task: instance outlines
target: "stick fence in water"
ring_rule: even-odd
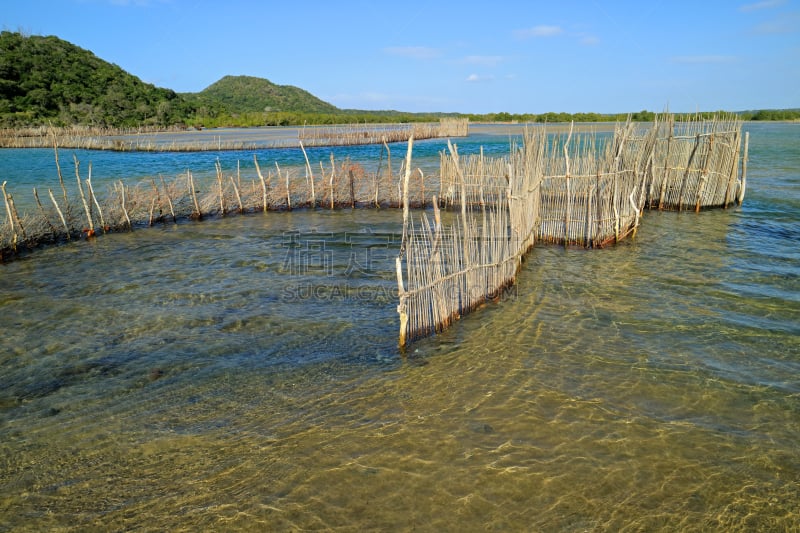
[[[459,206],[460,211],[449,225],[444,224],[436,200],[432,220],[423,211],[415,224],[404,201],[402,250],[396,261],[399,295],[400,345],[405,346],[408,341],[443,330],[454,320],[485,302],[497,298],[503,289],[513,284],[523,256],[534,243],[534,225],[538,217],[539,204],[536,198],[542,177],[541,168],[537,163],[538,151],[514,150],[507,160],[487,159],[482,156],[468,158],[463,163],[455,147],[448,142],[449,154],[442,167],[454,173],[456,178],[449,177],[450,202]],[[407,189],[411,153],[409,149],[404,194]]]
[[[440,198],[434,201],[433,220],[423,211],[416,222],[409,216],[407,187],[410,169],[410,146],[404,188],[403,243],[397,261],[401,347],[412,340],[444,330],[452,321],[498,295],[514,281],[523,256],[536,240],[588,247],[600,247],[618,241],[637,229],[643,208],[678,209],[724,206],[743,199],[746,178],[747,140],[746,136],[741,176],[737,171],[740,158],[741,121],[734,118],[682,124],[677,131],[671,116],[665,125],[658,124],[640,133],[631,122],[618,126],[611,138],[580,136],[548,136],[545,130],[526,130],[522,146],[512,146],[507,158],[485,158],[482,154],[461,159],[455,147],[448,143],[449,154],[442,153],[440,163]],[[443,224],[438,204],[459,211],[450,225]]]
[[[738,170],[740,160],[745,161],[747,157],[747,136],[745,136],[744,158],[741,157],[742,137],[741,133],[742,121],[735,116],[719,117],[709,121],[692,121],[676,123],[671,115],[663,126],[654,146],[646,199],[647,206],[654,209],[683,210],[689,209],[697,211],[709,207],[726,207],[735,201],[741,203],[744,193],[746,174],[744,165],[740,176]]]

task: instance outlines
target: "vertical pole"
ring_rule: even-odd
[[[737,198],[737,202],[740,206],[743,201],[745,195],[746,187],[746,178],[748,157],[749,141],[749,132],[745,132],[745,141],[743,157],[742,162],[742,171],[741,184]]]

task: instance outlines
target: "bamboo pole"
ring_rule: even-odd
[[[311,198],[312,207],[316,208],[316,202],[313,173],[311,167],[307,154],[302,141],[300,141],[299,144],[305,159],[306,167],[306,174],[307,184],[310,180]]]
[[[669,179],[670,157],[670,152],[673,139],[673,128],[671,125],[669,136],[667,140],[667,146],[664,164],[664,173],[662,177],[658,207],[659,211],[664,208],[664,200]]]
[[[348,167],[349,184],[351,203],[351,209],[355,209],[355,199],[354,178],[354,174],[352,164]]]
[[[256,169],[260,182],[262,190],[262,194],[263,212],[267,212],[268,207],[267,192],[267,186],[258,161],[256,154],[253,155],[253,156]]]
[[[199,203],[197,197],[195,185],[191,171],[187,171],[187,175],[188,181],[194,204],[195,210],[191,218],[198,220],[202,220],[202,214]]]
[[[230,180],[232,184],[234,191],[239,207],[239,213],[242,214],[245,212],[244,206],[241,197],[240,193],[235,180],[234,181],[233,176],[230,176]]]
[[[133,228],[126,205],[125,194],[125,186],[121,179],[119,180],[121,200],[121,207],[129,228],[132,231]],[[199,213],[199,207],[198,210]]]
[[[709,136],[708,147],[702,170],[696,198],[695,212],[699,212],[702,204],[703,193],[708,180],[709,166],[713,151],[714,139],[714,135],[713,133]]]
[[[106,225],[101,207],[94,192],[91,181],[91,163],[89,169],[89,176],[86,181],[87,187],[89,194],[93,201],[93,202],[97,209],[102,229],[104,233],[107,232],[108,228]]]
[[[76,156],[73,155],[76,176],[79,193],[85,212],[87,219],[88,228],[86,232],[87,237],[92,237],[95,235],[94,224],[92,218],[90,209],[85,197],[79,173],[79,162]]]
[[[9,195],[6,191],[6,187],[7,181],[4,181],[1,187],[3,195],[5,205],[8,217],[8,222],[12,232],[13,237],[12,248],[15,253],[17,249],[18,238],[18,234],[15,229],[15,225],[14,216],[12,215],[12,211],[11,204],[12,200]]]
[[[175,214],[173,203],[170,196],[168,188],[164,180],[163,176],[159,175],[162,186],[164,190],[164,193],[167,199],[168,204],[173,221],[173,222],[177,223],[177,218]]]
[[[411,161],[413,146],[413,136],[408,139],[408,146],[406,160],[406,170],[404,180],[402,205],[403,203],[403,231],[400,252],[396,259],[396,272],[398,284],[398,292],[400,301],[397,308],[400,320],[399,343],[401,350],[404,350],[407,343],[408,326],[407,297],[405,294],[402,271],[401,257],[405,253],[408,260],[410,252],[414,248],[409,246],[409,207],[408,188],[411,171]]]
[[[64,215],[58,205],[57,201],[56,201],[51,189],[48,189],[49,195],[54,206],[61,220],[64,227],[67,240],[70,241],[71,239],[69,227],[67,223]]]
[[[333,152],[330,153],[331,168],[330,183],[329,181],[330,191],[330,209],[333,210],[335,206],[334,177],[335,179],[335,161]]]
[[[218,186],[218,191],[220,206],[220,211],[222,216],[226,216],[226,208],[224,196],[223,181],[223,174],[220,162],[218,158],[215,163],[217,184]]]
[[[387,166],[389,173],[389,182],[391,183],[393,180],[393,172],[391,160],[391,154],[390,149],[387,142],[385,138],[383,140],[383,144],[387,152]]]
[[[57,174],[62,191],[63,194],[65,210],[69,213],[69,208],[67,192],[62,173],[59,160],[58,146],[55,134],[53,134],[53,143],[55,163],[57,171]]]
[[[741,206],[746,190],[746,179],[748,158],[749,138],[749,132],[745,132],[745,139],[743,156],[742,161],[742,169],[741,184],[737,198],[737,203]]]
[[[285,174],[286,197],[287,201],[287,210],[292,211],[290,184],[288,170]],[[281,171],[277,161],[275,163],[279,180],[281,176]]]

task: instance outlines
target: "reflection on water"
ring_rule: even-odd
[[[535,247],[505,300],[463,318],[445,333],[413,344],[405,358],[398,351],[393,268],[400,214],[392,210],[275,213],[169,226],[45,250],[3,266],[0,284],[0,530],[340,529],[345,530],[604,530],[787,531],[800,528],[800,358],[800,256],[798,252],[798,156],[782,163],[795,169],[770,179],[771,168],[753,166],[747,201],[741,208],[700,213],[647,213],[637,238],[605,251]],[[762,214],[780,209],[784,218]]]

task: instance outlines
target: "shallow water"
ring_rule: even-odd
[[[535,247],[504,299],[463,318],[445,333],[413,344],[405,357],[398,353],[394,261],[399,244],[400,214],[395,210],[270,213],[160,227],[40,251],[0,267],[0,530],[173,529],[504,530],[574,530],[789,531],[800,527],[800,226],[800,126],[747,124],[752,133],[747,195],[743,207],[699,213],[646,213],[636,238],[604,251]]]

